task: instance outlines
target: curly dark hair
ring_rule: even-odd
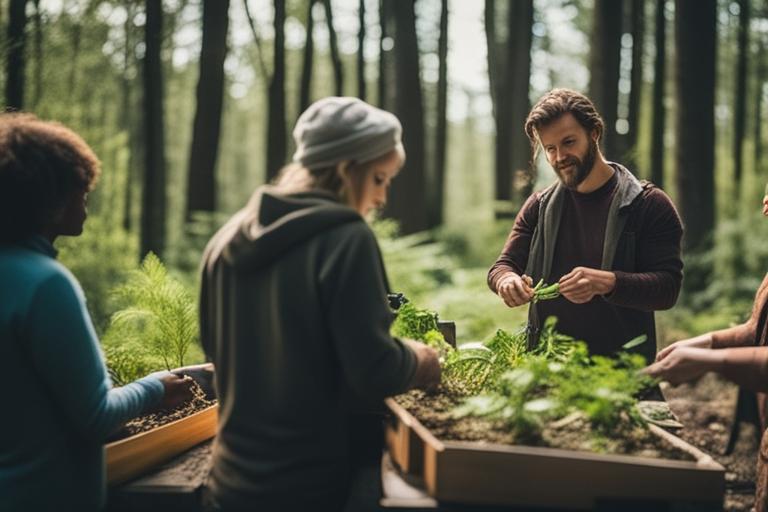
[[[92,150],[80,136],[60,123],[40,120],[32,114],[4,113],[0,115],[0,241],[7,242],[14,241],[42,232],[74,193],[78,191],[86,192],[92,190],[100,173],[100,162]]]
[[[533,155],[533,161],[535,161],[538,147],[538,131],[566,114],[570,113],[588,133],[597,132],[597,140],[601,140],[604,130],[604,122],[591,100],[579,92],[563,88],[558,88],[550,91],[541,97],[531,110],[525,122],[525,132],[530,141]]]

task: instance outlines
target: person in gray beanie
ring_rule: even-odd
[[[377,242],[364,217],[386,203],[388,188],[405,161],[398,118],[355,98],[331,97],[315,102],[301,115],[293,133],[297,147],[292,163],[283,169],[274,183],[257,189],[246,206],[232,217],[210,240],[203,257],[200,304],[201,338],[206,354],[216,367],[215,382],[220,401],[219,430],[214,446],[212,469],[203,502],[207,510],[344,510],[353,476],[352,423],[360,408],[415,387],[427,388],[439,384],[440,370],[436,351],[415,341],[394,339],[389,332],[392,316],[387,303],[388,286]]]

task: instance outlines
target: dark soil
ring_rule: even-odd
[[[656,458],[670,458],[680,460],[694,460],[690,455],[673,447],[641,427],[634,426],[628,421],[623,421],[611,435],[600,435],[592,430],[588,420],[583,415],[575,414],[549,424],[543,430],[540,438],[518,438],[500,421],[474,417],[455,418],[452,413],[453,409],[462,402],[462,398],[443,394],[429,394],[416,390],[397,397],[396,401],[413,415],[439,439],[447,441],[460,441],[475,442],[479,444],[511,444],[540,446],[590,452],[623,454]]]
[[[709,454],[726,469],[726,493],[724,503],[724,511],[750,511],[754,502],[758,433],[752,424],[743,423],[733,454],[723,455],[731,427],[738,390],[735,386],[710,373],[695,384],[682,385],[676,388],[663,387],[663,393],[673,411],[685,427],[672,433]],[[458,398],[441,395],[427,395],[421,392],[412,392],[395,398],[439,439],[488,443],[521,444],[497,422],[476,418],[458,420],[451,417],[451,409],[460,402]],[[567,429],[545,429],[543,445],[579,450],[593,450],[595,446],[589,446],[590,434],[583,427],[580,420],[574,420]],[[648,451],[639,443],[620,443],[616,446],[597,446],[603,451],[669,458],[670,454],[665,449],[657,453],[658,447],[651,447]]]
[[[120,440],[158,427],[183,418],[212,406],[217,401],[207,399],[205,393],[196,381],[192,385],[193,399],[176,408],[169,410],[160,410],[131,420],[122,427],[117,433],[110,437],[109,442]]]
[[[714,459],[725,467],[726,491],[724,509],[728,511],[748,511],[752,508],[754,501],[756,470],[756,458],[758,447],[757,431],[752,424],[743,423],[734,451],[731,455],[723,455],[729,436],[738,388],[710,373],[694,385],[682,385],[676,388],[664,388],[664,394],[674,412],[685,426],[676,435],[712,455]]]

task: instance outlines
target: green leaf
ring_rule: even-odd
[[[626,350],[629,349],[633,348],[642,344],[647,341],[647,335],[643,334],[641,335],[636,337],[631,340],[623,345],[622,348]]]

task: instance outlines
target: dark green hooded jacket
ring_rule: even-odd
[[[263,187],[210,241],[204,255],[201,300],[201,328],[204,350],[216,367],[216,383],[220,401],[220,427],[215,445],[209,489],[220,503],[249,505],[310,502],[345,493],[349,470],[348,419],[357,400],[376,401],[406,390],[416,368],[414,352],[389,335],[391,317],[386,298],[386,282],[376,239],[361,215],[322,192],[281,195],[272,187]]]

